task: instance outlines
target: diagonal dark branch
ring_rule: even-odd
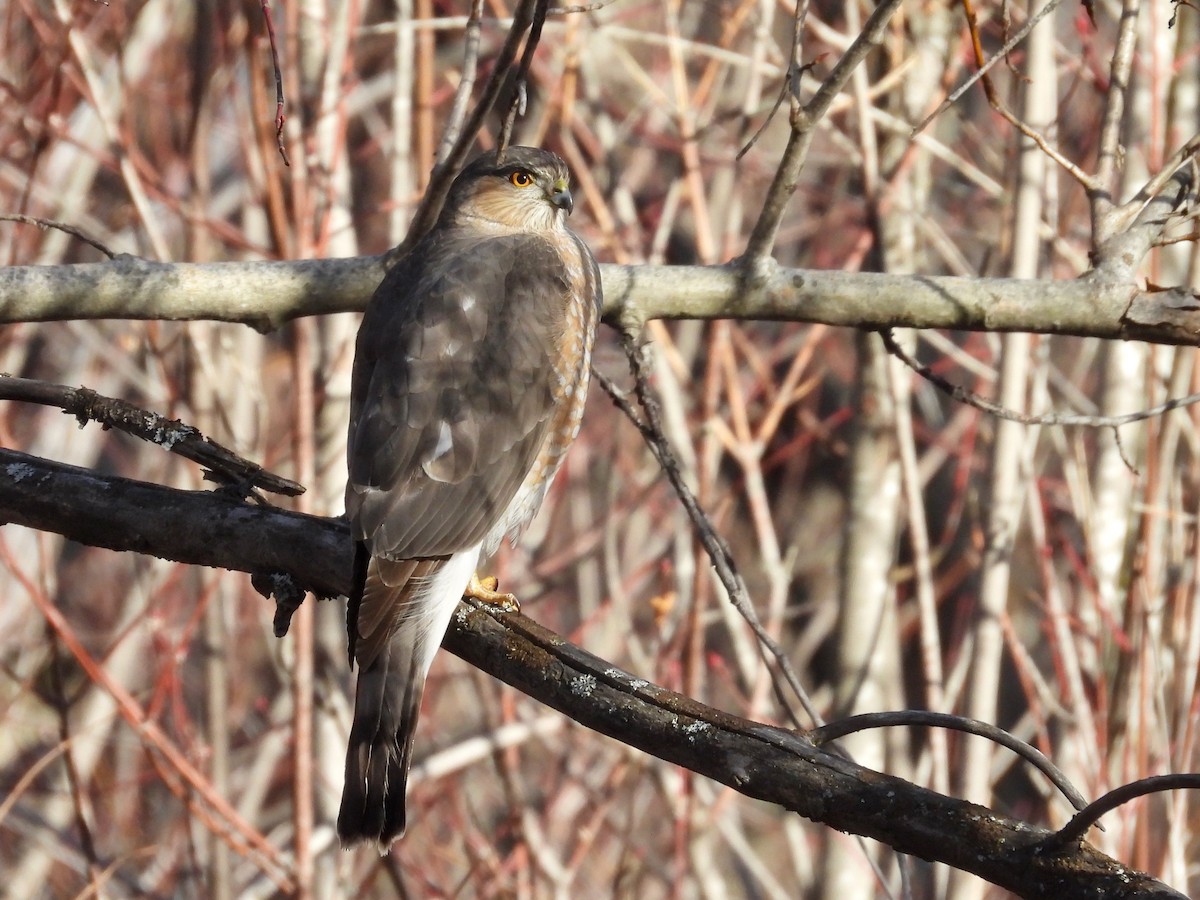
[[[881,44],[889,21],[902,5],[901,0],[882,0],[871,13],[864,27],[807,104],[800,106],[798,98],[793,98],[792,129],[759,217],[748,240],[742,259],[752,280],[765,274],[757,271],[770,256],[787,206],[798,185],[799,175],[805,161],[818,125],[857,67],[871,51]],[[792,62],[793,69],[798,75],[800,64],[795,58]]]
[[[1047,849],[1052,832],[862,767],[821,748],[793,732],[742,719],[633,677],[518,614],[493,614],[463,604],[443,643],[451,652],[592,729],[715,780],[743,794],[771,802],[838,829],[875,838],[905,852],[971,872],[1023,897],[1090,898],[1182,898],[1180,894],[1083,844]],[[0,521],[51,531],[96,546],[147,553],[167,559],[258,573],[287,573],[294,583],[325,597],[344,593],[350,585],[350,538],[345,523],[240,502],[217,492],[189,492],[117,478],[0,449]]]
[[[386,264],[390,265],[405,254],[410,247],[433,227],[444,203],[453,179],[461,168],[478,131],[500,94],[527,31],[530,27],[539,0],[520,0],[516,6],[508,36],[495,60],[492,72],[474,108],[448,151],[434,166],[430,182],[416,210],[408,233],[403,242],[387,254]]]
[[[719,534],[684,479],[677,460],[663,432],[659,403],[649,383],[649,367],[644,355],[649,352],[649,345],[639,345],[635,337],[624,333],[622,343],[635,381],[635,393],[645,416],[644,421],[610,380],[596,371],[601,386],[638,429],[654,455],[693,524],[693,528],[732,604],[756,635],[764,659],[768,664],[773,689],[782,708],[800,725],[789,702],[786,687],[790,689],[815,725],[821,725],[823,720],[782,649],[766,630],[757,616],[744,581],[738,571],[728,544]]]
[[[528,91],[528,75],[534,54],[540,41],[549,5],[548,0],[537,0],[533,18],[517,72],[512,81],[512,97],[510,106],[503,119],[497,142],[497,146],[501,161],[509,145],[516,118],[524,115]]]

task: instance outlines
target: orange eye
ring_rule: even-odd
[[[509,177],[510,182],[515,186],[522,188],[528,187],[534,184],[534,178],[529,172],[522,170],[518,170],[511,173]]]

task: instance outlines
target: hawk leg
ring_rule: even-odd
[[[497,606],[506,612],[519,612],[520,605],[515,595],[496,591],[498,579],[492,575],[481,579],[477,573],[472,575],[470,583],[464,591],[463,595],[489,605]]]

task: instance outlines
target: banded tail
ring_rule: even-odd
[[[376,842],[382,854],[406,831],[405,794],[425,680],[452,615],[479,562],[479,545],[446,557],[396,561],[371,557],[358,616],[356,656],[360,667],[346,761],[345,781],[336,832],[345,848],[361,842]]]

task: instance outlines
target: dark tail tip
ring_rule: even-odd
[[[382,853],[387,851],[391,843],[403,835],[406,827],[405,795],[406,791],[406,767],[401,765],[395,755],[389,755],[384,748],[376,747],[374,756],[391,756],[383,765],[369,765],[366,771],[357,763],[365,757],[365,748],[356,747],[352,739],[348,752],[346,780],[337,821],[337,832],[343,847],[347,848],[362,843],[376,843]]]
[[[381,660],[359,670],[354,717],[348,743],[344,789],[337,822],[337,833],[344,848],[363,843],[376,843],[384,854],[393,842],[404,834],[406,826],[405,800],[407,776],[411,761],[423,684],[421,673],[414,670],[419,663],[409,658],[403,677]]]

